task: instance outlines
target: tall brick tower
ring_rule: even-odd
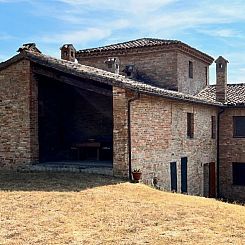
[[[228,60],[225,59],[221,56],[219,56],[217,60],[216,58],[215,64],[216,62],[216,100],[223,103],[226,102],[227,96],[227,63],[229,63]]]
[[[75,55],[76,51],[73,45],[71,44],[65,44],[60,48],[61,52],[61,59],[63,59],[69,61],[75,62]]]

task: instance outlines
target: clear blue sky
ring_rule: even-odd
[[[145,37],[151,37],[167,39],[178,39],[216,58],[221,55],[229,60],[229,83],[245,82],[245,1],[204,0],[92,0],[0,0],[0,62],[14,55],[21,44],[34,41],[43,53],[59,57],[59,47],[65,43],[73,43],[77,50]],[[212,65],[210,71],[210,80],[212,84],[215,80],[214,64]]]

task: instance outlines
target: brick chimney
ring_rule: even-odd
[[[229,63],[228,60],[225,59],[221,56],[220,55],[216,61],[215,60],[216,66],[216,100],[223,103],[226,102],[227,96],[227,63]]]
[[[119,58],[115,57],[111,57],[113,58],[107,58],[109,59],[105,60],[105,64],[107,65],[109,71],[116,74],[119,74]]]
[[[69,61],[75,62],[76,59],[75,56],[76,51],[73,45],[71,44],[65,44],[60,48],[61,52],[61,59],[63,59]]]
[[[29,51],[39,53],[41,53],[41,51],[37,48],[35,43],[25,43],[27,44],[23,44],[17,51],[17,52],[21,52],[20,53],[24,51]]]

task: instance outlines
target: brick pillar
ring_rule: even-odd
[[[38,81],[37,81],[31,71],[30,78],[30,161],[33,165],[34,164],[39,162],[39,150],[38,131]]]
[[[127,106],[127,102],[128,100],[126,92],[124,89],[113,87],[113,126],[114,124],[113,131],[113,172],[115,176],[123,177],[127,177],[128,175],[128,130],[127,113],[128,115]]]
[[[36,100],[33,91],[35,90],[31,81],[31,65],[29,60],[21,60],[6,67],[0,71],[0,82],[1,86],[0,93],[0,168],[16,168],[19,166],[23,166],[32,163],[33,159],[37,157],[37,153],[33,154],[34,141],[33,135],[38,135],[33,130],[36,126],[32,123],[35,119],[33,112],[35,111],[33,102]]]
[[[216,100],[223,103],[226,102],[227,96],[227,65],[228,61],[221,56],[220,55],[216,61],[215,60],[216,66]]]

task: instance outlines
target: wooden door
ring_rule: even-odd
[[[177,171],[176,162],[171,162],[170,164],[171,180],[171,191],[176,192],[177,192]]]
[[[216,197],[216,179],[215,162],[211,162],[210,164],[209,162],[209,197],[213,198]]]
[[[182,159],[181,157],[181,193],[187,193],[187,161],[188,161],[187,157],[183,157]]]

